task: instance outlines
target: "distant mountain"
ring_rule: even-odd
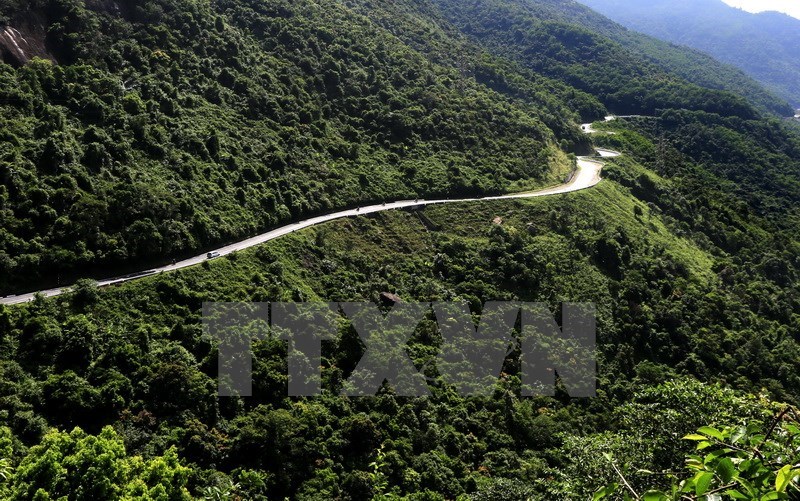
[[[793,111],[786,101],[778,97],[741,70],[694,49],[679,46],[628,29],[574,0],[524,0],[465,2],[446,0],[433,0],[445,13],[449,20],[461,28],[463,32],[496,49],[494,53],[512,57],[529,68],[597,95],[615,112],[633,111],[634,101],[647,101],[641,87],[647,88],[651,96],[654,89],[670,85],[675,82],[666,73],[701,87],[732,92],[744,97],[763,111],[788,117]],[[695,108],[694,104],[673,102],[668,104],[659,99],[659,107],[680,107]],[[518,34],[528,32],[532,37],[524,42],[531,46],[524,50],[519,45]],[[641,103],[637,112],[650,113],[647,103]],[[553,41],[559,47],[553,52]],[[719,98],[703,97],[707,101]]]
[[[629,28],[678,44],[682,44],[707,52],[722,61],[736,66],[797,107],[800,106],[800,20],[777,12],[753,14],[729,6],[719,0],[654,0],[646,3],[636,0],[580,0],[585,4]]]
[[[678,84],[674,77],[700,87],[731,92],[745,98],[761,110],[785,117],[794,112],[786,101],[780,98],[740,70],[697,50],[672,44],[644,34],[632,31],[574,0],[523,0],[467,2],[448,0],[431,0],[442,9],[448,19],[468,35],[493,48],[494,53],[513,58],[528,68],[574,86],[597,96],[615,113],[652,113],[655,108],[715,108],[721,96],[700,96],[696,89],[684,89],[676,93],[664,88]],[[678,99],[668,103],[662,98],[668,95]],[[530,36],[520,38],[523,32]]]
[[[746,75],[707,56],[630,31],[578,3],[557,0],[485,2],[471,6],[459,1],[327,0],[324,9],[311,1],[230,0],[211,3],[188,0],[0,0],[0,180],[0,291],[35,280],[60,280],[86,269],[114,269],[195,252],[302,216],[366,202],[407,197],[507,191],[549,182],[566,166],[565,153],[586,152],[590,144],[575,124],[613,114],[650,114],[683,109],[750,121],[768,114],[788,116],[793,110]]]

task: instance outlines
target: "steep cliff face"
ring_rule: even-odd
[[[55,60],[48,51],[46,45],[46,21],[42,15],[32,14],[23,18],[19,18],[6,25],[0,25],[0,61],[15,66],[21,66],[36,57]]]
[[[0,12],[0,61],[16,67],[22,66],[35,57],[43,58],[56,62],[58,51],[58,43],[48,37],[48,30],[53,16],[52,7],[48,7],[46,3],[32,2],[26,6],[15,11]],[[86,0],[85,7],[90,10],[106,13],[114,16],[125,17],[129,10],[124,3],[113,0]],[[11,14],[7,18],[1,14]]]

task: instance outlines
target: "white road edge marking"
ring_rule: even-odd
[[[529,192],[497,196],[489,196],[472,198],[428,200],[420,199],[382,203],[338,212],[288,224],[276,229],[202,254],[170,265],[134,273],[121,277],[97,280],[98,287],[105,287],[135,280],[155,274],[170,272],[197,265],[207,260],[208,253],[220,253],[215,258],[253,247],[292,233],[333,220],[397,209],[442,204],[534,198],[580,191],[597,185],[602,179],[600,175],[604,163],[588,157],[578,157],[576,172],[567,183],[552,187]],[[13,295],[0,298],[0,304],[9,305],[31,302],[37,294],[47,297],[54,297],[69,291],[72,285],[63,287],[18,295]],[[610,158],[620,156],[619,152],[611,150],[595,148],[601,158]],[[581,130],[587,133],[593,132],[590,124],[581,124]]]

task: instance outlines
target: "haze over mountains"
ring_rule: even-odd
[[[800,19],[776,12],[750,13],[731,7],[719,0],[580,0],[585,4],[631,29],[665,40],[701,50],[724,62],[735,65],[796,107],[800,109]]]

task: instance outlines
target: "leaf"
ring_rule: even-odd
[[[688,493],[692,492],[695,484],[694,478],[682,480],[678,486],[678,491],[681,493]]]
[[[792,424],[785,424],[784,427],[786,431],[790,434],[795,435],[800,435],[800,427],[797,426]]]
[[[711,472],[704,472],[706,473],[701,473],[696,477],[695,486],[695,492],[697,496],[701,496],[708,492],[712,481],[714,478],[714,474]]]
[[[699,434],[700,433],[716,439],[720,441],[724,440],[723,434],[718,430],[714,428],[706,426],[702,427],[698,429]]]
[[[746,490],[748,495],[748,499],[756,498],[759,491],[753,483],[745,479],[740,477],[738,480],[739,484]]]
[[[619,489],[619,484],[615,483],[612,483],[598,490],[593,496],[592,501],[598,501],[606,498],[615,493]]]
[[[705,435],[693,434],[688,434],[682,438],[683,440],[696,441],[703,441],[707,440],[708,437],[704,436]]]
[[[712,446],[713,445],[715,445],[711,442],[709,441],[706,441],[698,443],[697,448],[697,450],[703,450]]]
[[[735,466],[730,458],[724,458],[718,463],[716,468],[716,472],[722,480],[723,484],[729,483],[736,473]]]
[[[791,471],[793,467],[790,465],[786,465],[779,470],[778,470],[776,474],[775,487],[776,492],[781,493],[785,492],[792,480],[793,476]]]
[[[710,453],[705,457],[703,461],[705,465],[709,465],[720,458],[720,457],[725,455],[730,451],[726,449],[717,450]]]
[[[740,442],[742,439],[746,437],[747,433],[747,429],[744,427],[740,427],[736,429],[731,438],[731,443],[735,444]]]
[[[664,501],[670,499],[664,492],[652,490],[645,493],[641,496],[642,501]]]
[[[725,492],[725,494],[729,496],[733,499],[740,500],[747,500],[751,499],[750,497],[736,490],[730,490]]]

